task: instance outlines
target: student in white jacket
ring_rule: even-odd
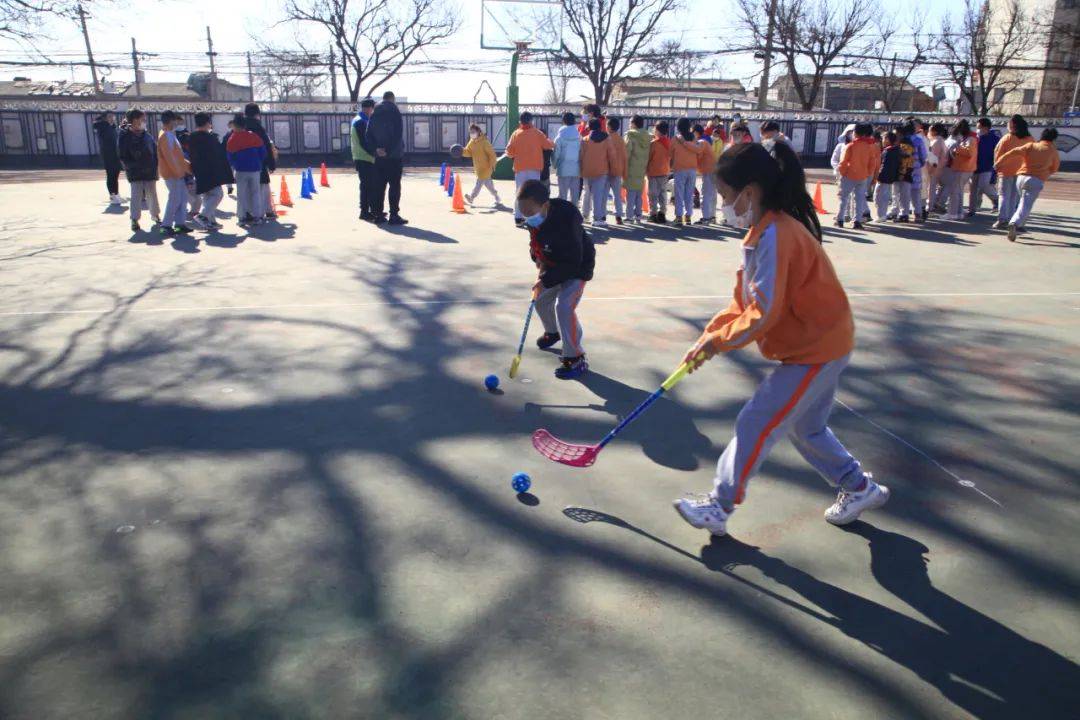
[[[840,181],[839,166],[843,150],[846,144],[852,141],[854,137],[855,124],[849,124],[844,130],[838,140],[837,144],[834,149],[831,159],[831,166],[833,170],[837,188],[838,198],[842,198],[842,194],[840,190]],[[838,211],[837,218],[840,220],[846,221],[853,218],[848,214],[848,210],[855,211],[851,208],[846,208],[840,207]]]

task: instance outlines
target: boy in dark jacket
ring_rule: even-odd
[[[207,229],[217,229],[221,227],[216,221],[216,211],[224,195],[221,186],[234,183],[234,178],[225,149],[218,137],[212,130],[212,119],[209,113],[201,112],[194,115],[196,129],[188,137],[189,158],[195,179],[195,191],[201,202],[202,213],[195,216],[195,222],[200,226]]]
[[[893,186],[901,178],[901,153],[896,132],[889,131],[883,137],[883,147],[874,198],[876,205],[878,221],[891,220],[895,219],[894,215],[890,213],[889,209],[893,196]]]
[[[156,142],[145,129],[145,114],[140,110],[134,108],[127,111],[118,138],[118,157],[123,166],[131,188],[130,214],[132,231],[140,230],[139,221],[143,207],[147,207],[155,224],[160,225],[160,209],[156,189],[158,170]]]
[[[93,127],[98,140],[99,149],[106,171],[106,183],[111,206],[123,204],[119,194],[118,178],[122,168],[118,155],[118,140],[115,116],[112,112],[104,112],[94,122]]]
[[[537,341],[538,348],[547,349],[562,340],[561,366],[554,371],[557,378],[567,380],[580,378],[587,372],[588,366],[581,343],[582,331],[576,312],[587,281],[592,280],[595,263],[595,250],[592,240],[584,230],[581,212],[570,202],[550,197],[548,188],[541,180],[528,180],[522,186],[517,198],[530,234],[530,256],[540,272],[534,291],[537,312],[546,331]]]

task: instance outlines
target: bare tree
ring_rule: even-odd
[[[561,55],[580,71],[592,85],[596,103],[605,105],[609,102],[614,86],[628,76],[632,68],[638,64],[661,19],[668,13],[682,8],[682,0],[563,0],[562,4],[565,21],[565,31]]]
[[[871,17],[871,10],[876,6],[869,0],[848,0],[844,2],[831,2],[827,0],[738,0],[741,25],[749,31],[760,51],[764,52],[766,37],[768,33],[770,4],[774,5],[772,49],[782,59],[790,82],[803,110],[811,110],[819,98],[826,73],[839,64],[844,53],[860,36]],[[805,67],[808,72],[800,72],[800,67]]]
[[[77,8],[80,3],[74,0],[69,1],[31,0],[0,0],[0,40],[13,41],[27,47],[34,47],[37,41],[49,38],[43,32],[49,19],[60,19],[73,20],[77,19]],[[102,4],[93,0],[84,0],[81,4],[88,10],[93,5]]]
[[[1035,27],[1018,0],[1007,0],[996,11],[988,0],[965,0],[964,9],[957,20],[951,14],[943,20],[941,32],[936,45],[940,60],[952,81],[959,87],[961,95],[979,114],[987,114],[992,106],[999,105],[1005,95],[1018,89],[1024,84],[1025,73],[1010,67],[1022,62],[1038,41]]]
[[[666,39],[643,56],[643,71],[647,76],[652,77],[683,81],[706,74],[714,73],[717,68],[716,61],[706,52],[685,49],[682,39]]]
[[[369,95],[391,78],[420,50],[437,44],[455,33],[457,10],[442,0],[285,0],[285,22],[302,22],[322,28],[342,56],[341,67],[351,100],[355,102],[360,98],[361,90],[366,86],[365,95]]]
[[[896,13],[878,13],[872,21],[873,30],[864,50],[867,68],[875,75],[882,102],[887,112],[910,110],[915,96],[915,90],[910,81],[912,74],[925,61],[931,42],[925,30],[926,16],[924,11],[917,8],[904,10],[909,23],[902,25],[898,22]]]
[[[545,104],[566,104],[568,100],[569,81],[574,77],[574,67],[566,58],[554,53],[547,53],[544,58],[545,65],[547,70],[549,85],[545,92]]]
[[[296,49],[285,49],[260,43],[260,60],[255,77],[255,88],[260,98],[281,102],[311,100],[324,88],[328,79],[328,59],[306,49],[298,41]]]

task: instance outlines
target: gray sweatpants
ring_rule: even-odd
[[[276,218],[276,213],[273,212],[274,205],[270,183],[261,183],[259,187],[260,199],[260,209],[262,215],[271,214]],[[256,215],[258,218],[260,215]]]
[[[608,189],[608,176],[599,176],[597,177],[585,178],[585,203],[591,203],[591,207],[593,219],[597,222],[606,222],[607,193]],[[586,211],[585,215],[586,217],[590,214]]]
[[[536,310],[546,333],[557,333],[561,336],[562,350],[562,357],[575,358],[585,354],[581,342],[583,333],[575,312],[585,288],[585,281],[575,278],[549,288],[543,288],[536,298]]]
[[[887,219],[893,199],[893,183],[889,183],[879,182],[875,188],[874,197],[874,201],[876,206],[877,220],[882,221]]]
[[[263,213],[260,192],[259,179],[260,171],[236,171],[234,174],[236,182],[237,210],[237,220],[242,221],[249,215],[256,219],[260,218]]]
[[[643,196],[643,190],[627,189],[627,199],[626,216],[628,219],[639,220],[642,218]]]
[[[1024,227],[1036,201],[1044,186],[1044,182],[1035,176],[1018,175],[1017,180],[1017,187],[1019,199],[1017,208],[1009,223],[1020,228]]]
[[[492,179],[488,178],[483,180],[477,178],[475,182],[473,190],[467,196],[471,202],[477,198],[480,192],[481,188],[486,188],[492,195],[498,204],[500,201],[499,196]]]
[[[894,204],[897,217],[908,218],[911,204],[911,197],[912,183],[900,180],[893,184]]]
[[[147,209],[154,220],[160,220],[161,213],[156,188],[158,181],[133,181],[129,183],[131,196],[130,205],[130,216],[133,221],[139,221],[143,209]]]
[[[840,181],[840,208],[846,211],[853,204],[855,208],[855,214],[854,221],[861,222],[868,211],[866,196],[868,179],[857,181],[841,176]]]
[[[851,360],[849,354],[834,361],[816,365],[786,364],[778,366],[761,384],[737,416],[734,436],[719,459],[712,497],[728,510],[743,501],[748,483],[778,440],[787,435],[797,450],[829,484],[851,491],[859,489],[865,479],[860,464],[840,442],[828,427],[828,419],[833,406],[840,375]]]
[[[963,199],[964,189],[972,174],[973,173],[951,170],[950,178],[946,190],[948,217],[955,219],[963,218]]]
[[[187,218],[187,187],[183,178],[166,178],[164,181],[168,192],[166,205],[162,221],[164,226],[174,226],[185,225]]]
[[[701,205],[702,217],[706,219],[715,219],[716,213],[717,201],[716,176],[710,172],[702,176],[701,197]]]
[[[969,212],[973,213],[981,208],[983,195],[990,198],[993,203],[997,203],[999,199],[997,190],[991,182],[993,175],[993,171],[987,171],[972,174],[969,201]]]
[[[537,170],[524,170],[515,173],[514,177],[516,189],[515,194],[514,213],[516,221],[524,218],[520,209],[520,206],[517,200],[517,193],[521,188],[523,184],[529,180],[539,180],[541,176],[541,171]]]
[[[1001,222],[1007,223],[1015,212],[1019,203],[1019,193],[1017,187],[1017,176],[999,176],[1000,190],[998,220]]]
[[[581,176],[571,176],[557,175],[558,193],[558,198],[569,202],[577,206],[578,192]]]
[[[201,200],[202,215],[207,218],[212,222],[216,221],[216,212],[224,196],[222,188],[218,186],[199,196]]]
[[[624,202],[622,196],[622,190],[623,178],[620,176],[608,176],[607,181],[608,187],[613,197],[616,218],[620,218],[624,217]]]
[[[697,174],[696,169],[678,170],[674,174],[675,215],[680,218],[693,214],[693,196]]]
[[[654,214],[666,212],[667,206],[667,192],[666,190],[667,176],[651,176],[647,178],[649,198],[651,209]]]

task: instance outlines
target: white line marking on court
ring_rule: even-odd
[[[152,313],[237,311],[250,310],[320,309],[389,306],[483,305],[520,304],[522,298],[477,300],[430,300],[374,301],[350,303],[298,303],[247,305],[209,306],[154,307],[130,308],[130,312]],[[849,293],[848,297],[858,298],[987,297],[1055,297],[1080,295],[1080,291],[1056,292],[943,293]],[[599,297],[588,297],[589,302],[622,301],[707,300],[730,300],[730,294],[718,295],[623,296]],[[115,308],[100,308],[96,309],[33,311],[0,311],[0,317],[99,314],[109,312]]]
[[[973,481],[965,480],[961,478],[928,454],[901,437],[857,411],[841,400],[836,399],[837,403],[857,417],[909,448],[930,462],[952,478],[956,480],[960,486],[972,489],[998,506],[1003,507],[1001,503],[994,498],[977,487]]]

